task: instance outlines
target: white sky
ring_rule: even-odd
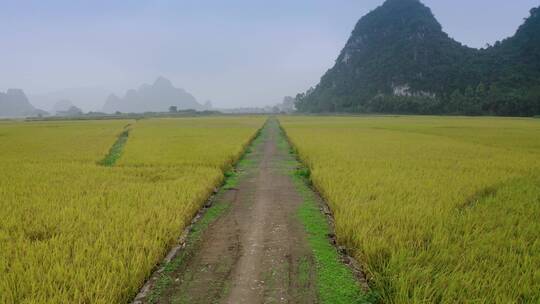
[[[159,75],[169,78],[177,87],[181,87],[192,93],[200,102],[210,99],[218,107],[258,106],[277,103],[286,95],[294,95],[316,84],[324,72],[331,67],[359,18],[382,3],[382,0],[276,0],[270,1],[252,0],[116,1],[94,0],[80,1],[0,0],[0,35],[2,42],[0,49],[0,92],[12,87],[24,89],[28,96],[67,88],[98,87],[123,95],[126,89],[138,87],[141,83],[151,83]],[[469,46],[480,47],[512,35],[528,14],[529,9],[540,4],[540,0],[476,0],[425,0],[450,36]],[[96,100],[95,109],[100,108],[104,100]]]

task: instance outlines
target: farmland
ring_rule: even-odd
[[[535,303],[540,301],[540,222],[540,119],[392,116],[285,116],[270,120],[259,133],[267,117],[215,117],[142,119],[134,120],[0,122],[0,289],[0,303],[125,303],[131,301],[181,234],[226,175],[232,176],[231,184],[221,190],[200,225],[192,231],[187,253],[177,255],[159,282],[151,285],[152,290],[142,303],[192,302],[204,303],[247,298],[256,303],[278,298],[307,303],[365,303],[379,299],[383,303]],[[327,237],[335,234],[337,244],[357,259],[368,280],[370,290],[361,290],[350,269],[339,263],[343,258]],[[320,210],[320,199],[305,182],[309,180],[329,206],[334,219],[334,231],[330,231]],[[245,157],[236,171],[230,169],[245,151]],[[278,129],[280,123],[293,148]],[[293,151],[308,169],[294,160]],[[260,134],[251,146],[246,146],[256,135]]]
[[[328,203],[334,215],[337,239],[359,260],[369,278],[370,284],[385,303],[536,303],[540,301],[540,222],[540,121],[534,119],[414,117],[281,117],[280,121],[299,156],[309,168],[311,181]]]
[[[264,122],[264,118],[250,117],[231,117],[227,118],[196,118],[98,121],[34,122],[0,122],[0,249],[0,303],[122,303],[131,299],[203,203],[223,179],[223,174],[240,156],[245,146]],[[129,129],[129,136],[116,162],[104,166],[101,162],[125,128]]]

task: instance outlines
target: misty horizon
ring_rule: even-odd
[[[23,89],[35,107],[49,110],[53,102],[40,98],[53,92],[61,92],[76,105],[87,111],[101,110],[108,95],[123,96],[127,90],[150,84],[159,76],[169,79],[174,85],[194,95],[200,104],[210,99],[216,108],[259,107],[278,103],[287,95],[293,96],[317,84],[322,74],[332,66],[357,21],[364,15],[381,4],[383,0],[355,1],[323,2],[324,1],[275,2],[270,6],[247,1],[236,1],[235,7],[214,1],[204,4],[194,1],[171,2],[159,1],[152,4],[96,1],[77,5],[67,1],[52,1],[47,3],[7,1],[0,13],[0,32],[10,47],[0,49],[0,91],[15,88]],[[480,48],[513,35],[532,7],[539,5],[539,1],[528,0],[515,3],[486,1],[441,3],[434,0],[425,0],[449,36],[470,47]],[[84,101],[68,97],[70,92],[86,92],[89,97]]]

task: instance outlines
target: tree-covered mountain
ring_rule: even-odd
[[[0,92],[0,117],[25,117],[43,115],[49,114],[47,112],[37,109],[30,103],[23,90],[17,89],[8,89],[6,93]]]
[[[380,113],[463,114],[532,115],[540,113],[540,8],[531,9],[531,15],[513,36],[486,49],[479,50],[467,47],[449,37],[429,9],[418,0],[388,0],[383,4],[360,19],[333,67],[322,78],[317,86],[297,96],[297,110],[305,112],[376,112]]]
[[[152,85],[144,84],[137,90],[128,90],[122,99],[113,94],[108,97],[103,108],[103,112],[110,113],[118,112],[131,113],[156,112],[167,112],[171,106],[176,106],[178,110],[202,110],[203,106],[199,104],[194,97],[183,89],[175,88],[169,80],[160,76]]]

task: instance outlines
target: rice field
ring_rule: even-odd
[[[266,119],[261,117],[218,117],[210,118],[157,119],[101,121],[31,122],[0,122],[0,303],[125,303],[133,297],[154,268],[217,185],[223,180],[223,175],[238,158],[246,145]],[[127,142],[120,157],[114,166],[107,167],[99,164],[128,124],[130,131]]]
[[[281,124],[302,160],[310,168],[310,177],[314,185],[327,200],[334,215],[338,242],[347,247],[362,264],[371,285],[384,303],[540,303],[540,119],[423,117],[373,117],[280,117]]]
[[[360,261],[372,288],[384,303],[540,303],[540,144],[540,120],[534,119],[389,116],[343,117],[280,117],[281,124],[303,162],[308,166],[311,181],[327,201],[334,215],[337,240]],[[207,117],[202,118],[43,122],[0,122],[0,303],[126,303],[132,298],[224,176],[265,121],[265,117]],[[111,163],[102,162],[121,134],[129,130],[127,138]]]

